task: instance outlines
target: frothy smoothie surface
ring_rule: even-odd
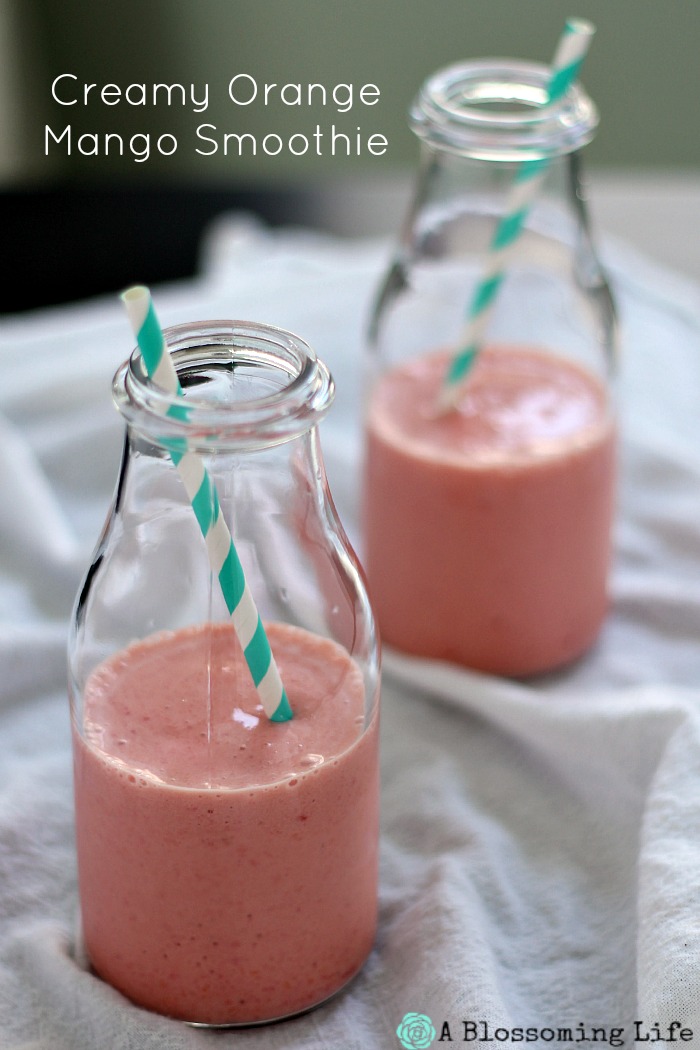
[[[155,779],[185,787],[240,787],[265,785],[313,767],[344,752],[360,735],[364,722],[364,691],[360,670],[339,646],[302,630],[275,624],[270,625],[270,640],[295,717],[287,723],[271,723],[265,715],[230,624],[213,624],[186,631],[161,634],[133,645],[101,665],[90,678],[85,695],[85,739],[104,752]]]
[[[436,416],[435,408],[449,361],[446,351],[423,356],[390,373],[384,382],[379,383],[373,399],[369,427],[387,440],[409,445],[414,453],[476,470],[481,465],[531,463],[534,458],[570,451],[572,446],[586,444],[601,428],[606,416],[605,395],[601,385],[585,371],[540,351],[496,345],[479,354],[455,410]]]
[[[384,643],[413,654],[451,661],[493,673],[520,676],[551,670],[579,656],[594,640],[606,611],[614,480],[614,429],[604,388],[592,374],[545,351],[527,347],[492,346],[480,353],[454,411],[435,413],[449,355],[438,351],[387,372],[376,384],[368,411],[365,477],[365,566]]]
[[[76,824],[83,934],[88,955],[97,972],[136,1003],[176,1018],[211,1024],[240,1024],[287,1016],[325,1000],[357,972],[372,946],[376,921],[378,810],[377,717],[366,720],[363,678],[352,658],[336,643],[287,625],[268,624],[268,635],[295,714],[291,722],[270,723],[263,714],[232,628],[221,623],[161,634],[133,645],[102,664],[89,679],[84,696],[83,734],[75,727]]]

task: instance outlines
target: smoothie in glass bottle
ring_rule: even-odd
[[[139,1006],[206,1027],[256,1024],[291,1016],[327,1000],[357,973],[373,945],[377,907],[379,654],[374,622],[358,565],[329,497],[316,426],[331,404],[334,385],[325,367],[300,338],[265,325],[213,321],[165,331],[181,384],[181,396],[169,400],[149,379],[138,351],[116,374],[114,397],[128,424],[116,498],[76,604],[69,652],[80,900],[84,946],[93,970]],[[206,470],[262,620],[254,631],[229,613],[214,568],[222,529],[204,529],[206,485],[191,500],[182,479],[195,469]],[[264,712],[261,681],[245,637],[264,629],[293,717],[276,722]]]
[[[411,125],[422,141],[422,161],[414,201],[375,306],[371,322],[363,502],[364,564],[383,641],[400,652],[454,662],[489,673],[522,676],[556,670],[580,655],[595,641],[607,609],[615,476],[615,417],[611,388],[616,339],[614,307],[590,237],[580,179],[580,149],[594,134],[598,113],[580,85],[573,84],[555,105],[548,102],[549,69],[530,63],[486,59],[447,68],[426,81],[411,111]],[[463,351],[467,317],[476,354],[447,409],[442,400],[452,361]],[[517,200],[534,170],[538,193]],[[489,310],[469,316],[469,307],[485,301]]]

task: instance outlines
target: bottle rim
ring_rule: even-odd
[[[306,432],[318,424],[332,404],[336,387],[327,367],[304,340],[283,328],[242,320],[215,320],[177,325],[163,330],[165,343],[179,377],[184,396],[170,394],[149,378],[140,350],[136,348],[114,375],[112,390],[115,403],[128,425],[159,444],[183,440],[188,447],[211,451],[219,448],[252,450],[286,442]],[[211,383],[208,397],[203,395],[212,376],[229,369],[232,377],[237,367],[245,370],[250,383],[227,386],[231,396],[212,398]]]
[[[409,126],[430,147],[478,159],[508,161],[539,159],[573,152],[593,139],[599,121],[598,110],[579,82],[575,83],[555,104],[547,104],[547,85],[550,75],[550,69],[542,64],[510,59],[492,58],[455,64],[437,71],[425,81],[409,111]]]

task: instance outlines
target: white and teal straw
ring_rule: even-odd
[[[531,207],[550,164],[550,157],[545,157],[523,161],[518,167],[508,199],[506,211],[495,230],[490,246],[487,264],[471,301],[466,325],[460,341],[461,348],[452,359],[444,380],[439,407],[444,411],[454,407],[481,346],[500,286],[505,276],[508,258],[520,235]],[[569,19],[560,38],[553,61],[547,87],[547,107],[560,101],[576,79],[596,28],[588,20]]]
[[[292,717],[292,711],[260,617],[246,580],[232,537],[221,510],[216,489],[200,457],[191,450],[177,451],[168,445],[171,458],[181,478],[204,538],[212,573],[218,577],[229,614],[265,713],[271,721],[286,721]],[[152,382],[166,392],[179,398],[183,393],[147,288],[138,285],[123,292],[122,298],[148,374]],[[187,418],[187,403],[183,402],[171,405],[165,414],[175,418]]]

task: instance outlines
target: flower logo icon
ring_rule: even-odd
[[[436,1037],[436,1031],[430,1018],[424,1014],[412,1013],[407,1013],[397,1028],[396,1032],[402,1046],[407,1050],[425,1050],[431,1046]]]

